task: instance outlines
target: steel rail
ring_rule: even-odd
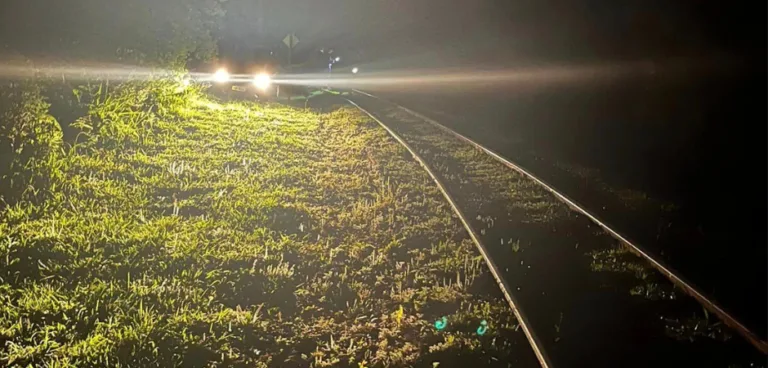
[[[764,354],[768,354],[768,342],[761,339],[744,325],[705,295],[699,291],[667,265],[631,241],[625,236],[610,227],[596,216],[587,211],[584,207],[573,200],[530,172],[490,149],[424,115],[390,101],[358,90],[353,91],[378,100],[383,101],[419,118],[445,132],[471,145],[487,154],[506,166],[531,179],[575,211],[585,216],[614,238],[651,264],[654,268],[689,295],[698,301],[706,309],[717,316],[727,325],[735,330],[752,345]]]
[[[552,368],[553,366],[545,352],[540,341],[533,331],[529,326],[528,320],[524,313],[518,306],[519,304],[511,293],[509,286],[501,276],[497,266],[488,253],[487,249],[471,226],[469,222],[452,197],[448,192],[446,187],[429,166],[404,139],[400,137],[397,133],[378,118],[368,111],[349,99],[345,100],[373,119],[394,138],[397,142],[401,144],[424,169],[436,184],[440,191],[462,223],[477,248],[480,252],[513,312],[520,323],[520,325],[528,341],[542,368]]]

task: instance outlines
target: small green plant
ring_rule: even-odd
[[[394,315],[398,326],[400,326],[404,315],[404,310],[401,304]]]

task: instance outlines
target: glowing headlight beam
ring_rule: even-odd
[[[540,69],[504,70],[494,71],[447,71],[443,72],[433,71],[423,71],[380,73],[372,73],[368,72],[364,78],[354,78],[347,76],[339,75],[335,77],[323,74],[283,75],[275,78],[274,83],[281,84],[316,86],[358,87],[363,86],[438,86],[449,85],[464,86],[512,83],[527,83],[578,82],[616,77],[626,73],[625,70],[614,68],[542,68]]]
[[[326,73],[304,74],[284,74],[268,78],[258,76],[259,85],[274,84],[362,88],[379,86],[396,88],[405,87],[436,87],[455,86],[461,88],[509,84],[522,85],[528,84],[537,86],[550,83],[586,83],[608,81],[639,75],[654,75],[658,78],[696,77],[702,74],[729,73],[741,70],[743,62],[737,59],[716,57],[701,59],[673,59],[651,63],[644,61],[613,63],[487,70],[479,70],[475,68],[451,69],[438,69],[430,68],[392,72],[371,72],[369,68],[364,77],[348,74],[330,75]],[[103,79],[122,82],[160,80],[170,78],[179,78],[178,71],[146,68],[130,65],[87,62],[67,63],[40,61],[23,62],[6,60],[0,60],[0,79],[50,79],[86,81]],[[213,73],[191,72],[187,74],[188,80],[177,79],[182,86],[198,82],[228,83],[232,82],[257,84],[254,75],[232,75],[223,68]]]
[[[268,89],[271,86],[272,82],[271,78],[268,74],[264,73],[260,73],[254,78],[253,83],[258,89],[264,91]]]
[[[445,87],[449,86],[463,88],[510,84],[538,86],[550,84],[573,83],[598,83],[611,81],[632,76],[649,75],[648,63],[642,62],[620,64],[584,65],[576,65],[488,70],[458,69],[423,69],[393,72],[366,72],[364,77],[353,77],[348,74],[330,75],[326,73],[304,74],[287,74],[276,77],[273,82],[279,84],[314,86],[331,86],[340,88],[389,87]],[[667,70],[667,74],[690,74],[692,70],[681,65],[670,64]]]
[[[733,58],[714,56],[710,58],[675,58],[650,62],[646,60],[629,61],[618,63],[608,63],[556,65],[494,69],[464,68],[429,68],[381,72],[373,72],[369,67],[364,76],[322,73],[306,74],[285,74],[274,77],[273,83],[280,84],[345,88],[366,88],[370,87],[395,88],[482,88],[494,86],[539,87],[550,85],[608,83],[629,78],[697,78],[702,76],[736,72],[743,62]]]
[[[225,83],[229,81],[230,80],[230,76],[229,72],[225,69],[223,68],[219,68],[213,75],[213,81],[219,83]]]
[[[15,79],[24,79],[29,78],[71,80],[83,81],[102,79],[117,81],[127,81],[154,80],[174,77],[175,73],[171,71],[159,69],[150,69],[127,65],[86,63],[70,65],[51,63],[22,64],[17,62],[7,63],[0,61],[0,78]]]

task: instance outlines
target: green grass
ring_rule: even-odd
[[[149,84],[83,89],[92,96],[91,112],[75,124],[82,131],[77,144],[59,149],[43,167],[31,167],[51,180],[26,188],[46,195],[13,197],[0,207],[0,363],[9,366],[59,367],[144,366],[378,366],[424,364],[452,354],[493,356],[508,362],[513,351],[497,337],[518,335],[516,321],[493,284],[481,259],[431,181],[407,153],[366,117],[347,107],[328,113],[244,102],[226,103],[209,99],[196,90],[182,91],[169,81]],[[473,335],[477,321],[488,320],[490,330],[483,338]],[[431,324],[443,315],[450,316],[450,328],[438,332]]]
[[[455,170],[448,167],[437,165],[436,170],[444,175],[448,181],[459,181],[462,186],[476,182],[482,182],[488,189],[481,194],[476,191],[467,191],[467,195],[473,196],[472,203],[479,203],[484,200],[488,200],[498,203],[503,204],[508,212],[513,213],[525,212],[526,216],[520,220],[524,223],[541,224],[552,222],[568,214],[567,208],[553,199],[549,193],[542,189],[539,185],[516,172],[501,166],[485,153],[469,145],[454,139],[443,132],[427,124],[414,124],[408,127],[414,131],[406,136],[426,146],[440,147],[443,152],[429,152],[433,157],[465,163],[460,170]],[[396,119],[401,122],[421,122],[420,119],[402,110],[394,108],[388,111],[388,117]],[[495,226],[492,222],[477,218],[487,224],[489,228]]]

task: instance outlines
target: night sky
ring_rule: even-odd
[[[364,53],[368,59],[392,58],[418,54],[432,54],[432,59],[448,64],[466,65],[488,63],[506,65],[542,60],[591,60],[636,59],[724,53],[755,56],[764,62],[765,36],[765,4],[730,6],[722,2],[651,0],[608,1],[604,0],[552,0],[530,1],[470,0],[228,0],[220,2],[227,11],[216,35],[223,45],[232,44],[245,48],[261,46],[280,47],[280,40],[289,32],[295,32],[301,40],[297,50],[299,55],[321,47],[334,47]],[[86,27],[88,22],[96,18],[120,18],[121,14],[100,14],[87,5],[91,0],[60,2],[33,0],[3,0],[0,5],[0,42],[43,52],[50,50],[50,40],[66,34],[74,27]],[[92,31],[94,40],[118,30],[106,28]]]
[[[470,0],[450,1],[424,0],[416,1],[394,0],[385,1],[325,0],[263,0],[265,19],[262,30],[270,43],[278,42],[287,32],[295,32],[303,40],[297,51],[327,46],[361,49],[372,58],[399,56],[416,53],[434,53],[463,64],[476,63],[514,64],[528,59],[541,60],[618,59],[732,52],[755,52],[764,45],[764,12],[746,6],[725,8],[720,5],[697,1],[634,0],[622,1],[589,0],[585,1],[550,0],[540,1],[482,1]],[[248,14],[257,14],[258,0],[230,0],[225,4],[229,11],[221,36],[224,41],[234,40],[243,43],[256,38],[258,18]]]

